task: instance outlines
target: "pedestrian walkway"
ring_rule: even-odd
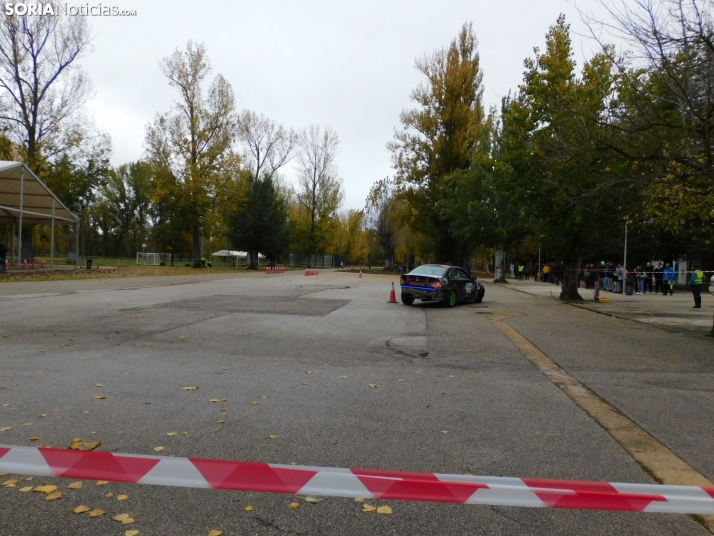
[[[600,297],[609,298],[609,302],[593,302],[594,291],[580,287],[579,291],[584,302],[573,305],[613,316],[649,324],[673,331],[686,333],[707,334],[711,331],[714,312],[714,298],[705,286],[702,293],[702,309],[692,309],[694,303],[690,288],[675,288],[673,296],[659,294],[627,295],[601,291]],[[503,287],[541,297],[558,299],[560,292],[560,286],[547,283],[509,279],[509,284]]]

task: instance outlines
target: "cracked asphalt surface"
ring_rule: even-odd
[[[497,310],[519,313],[507,321],[562,366],[710,478],[714,478],[714,353],[710,341],[684,337],[489,285],[483,305],[447,309],[431,304],[409,306],[386,304],[392,278],[328,272],[312,278],[295,273],[269,276],[255,274],[2,284],[0,297],[0,427],[13,426],[0,434],[0,444],[68,446],[73,437],[103,441],[99,450],[154,455],[154,447],[163,446],[165,455],[323,466],[427,472],[648,483],[652,481],[618,443],[552,384],[487,320]],[[524,535],[583,534],[702,535],[710,533],[688,516],[514,508],[371,500],[371,504],[392,506],[394,515],[365,514],[353,499],[329,498],[311,505],[293,496],[117,484],[67,489],[68,481],[35,477],[26,485],[57,484],[64,497],[48,503],[41,494],[0,487],[0,535],[123,535],[126,529],[140,530],[140,536],[171,534],[204,535],[216,528],[227,535],[318,534],[485,534]],[[95,519],[70,511],[81,503],[108,513]],[[110,518],[128,512],[137,522],[125,527]],[[226,403],[209,403],[211,398],[228,398]],[[115,500],[121,492],[130,495],[125,502]],[[287,506],[298,499],[300,507],[294,511]]]

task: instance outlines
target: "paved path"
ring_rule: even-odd
[[[650,294],[629,296],[610,292],[601,292],[601,297],[608,298],[612,301],[597,303],[593,301],[593,290],[580,288],[580,294],[584,301],[580,306],[593,311],[646,323],[662,328],[678,332],[693,332],[698,335],[707,334],[711,331],[714,317],[714,297],[708,291],[706,284],[702,293],[702,309],[692,309],[694,303],[690,289],[676,288],[673,295]],[[549,283],[509,280],[508,285],[514,290],[545,298],[557,299],[560,293],[560,287]]]
[[[321,272],[320,277],[251,274],[208,280],[202,277],[143,279],[73,281],[0,288],[5,306],[0,308],[0,425],[13,428],[0,434],[1,444],[68,446],[73,437],[103,440],[101,450],[149,454],[162,445],[166,455],[410,471],[631,482],[653,482],[626,449],[539,371],[488,318],[497,313],[557,363],[635,421],[708,478],[714,478],[714,365],[708,340],[682,336],[488,284],[485,303],[447,309],[434,304],[408,306],[386,304],[392,277]],[[140,536],[171,534],[205,535],[214,527],[229,536],[241,534],[501,534],[704,535],[710,533],[688,516],[510,508],[385,501],[394,511],[393,516],[362,513],[360,504],[348,499],[329,498],[291,510],[292,496],[112,484],[99,487],[88,481],[81,490],[68,490],[64,481],[36,478],[31,484],[57,483],[64,498],[47,503],[41,495],[0,487],[0,536],[123,534],[128,527],[141,531]],[[96,520],[70,511],[81,503],[108,513]],[[137,521],[130,527],[122,526],[110,517],[129,512]],[[130,495],[128,501],[116,502],[118,493]]]

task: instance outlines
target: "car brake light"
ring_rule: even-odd
[[[438,282],[436,281],[431,283],[431,287],[436,288],[438,288],[442,285]]]

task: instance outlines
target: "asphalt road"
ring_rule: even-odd
[[[68,446],[73,437],[103,441],[99,450],[154,455],[154,447],[164,446],[163,455],[404,471],[650,483],[652,479],[607,433],[545,377],[488,321],[488,312],[518,313],[507,321],[568,371],[633,419],[709,478],[714,478],[714,350],[709,341],[670,333],[490,285],[483,305],[447,309],[432,305],[387,305],[390,278],[323,272],[315,278],[298,274],[182,277],[0,284],[0,427],[13,426],[0,434],[0,444]],[[0,487],[0,535],[123,535],[127,529],[140,530],[140,536],[172,534],[207,535],[211,529],[222,529],[226,535],[347,534],[578,534],[709,535],[690,516],[532,509],[387,501],[375,501],[393,507],[393,515],[367,513],[352,499],[330,498],[290,510],[294,496],[115,484],[99,487],[88,481],[81,490],[66,490],[67,481],[35,477],[30,484],[57,484],[64,497],[48,503],[41,494]],[[70,511],[81,503],[108,513],[95,519]],[[124,527],[110,517],[128,512],[137,522]],[[228,398],[226,403],[209,403],[211,398]],[[127,501],[117,502],[117,494],[128,494]]]

